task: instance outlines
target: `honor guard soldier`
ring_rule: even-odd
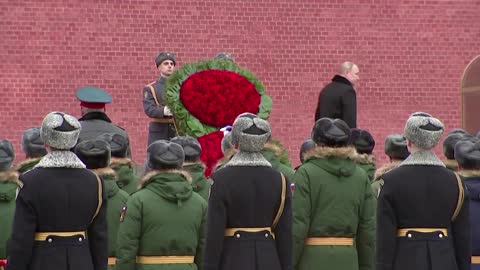
[[[5,261],[7,258],[7,242],[11,234],[15,208],[15,201],[17,190],[21,185],[18,179],[18,173],[10,168],[14,159],[14,149],[12,144],[7,140],[0,140],[0,229],[0,261]]]
[[[144,269],[159,270],[200,269],[202,253],[205,235],[204,230],[207,207],[205,200],[192,190],[190,175],[181,169],[184,159],[184,153],[181,145],[162,140],[151,143],[147,150],[147,166],[149,171],[141,181],[141,188],[128,199],[127,206],[122,214],[116,253],[117,257],[116,270]]]
[[[96,87],[92,87],[83,87],[78,90],[76,94],[77,99],[80,101],[81,111],[82,116],[79,120],[82,127],[79,137],[78,142],[86,140],[95,140],[100,135],[107,133],[119,134],[125,138],[129,143],[129,138],[127,132],[122,128],[112,123],[112,122],[105,112],[105,105],[112,102],[112,97],[102,89]],[[128,144],[128,156],[131,156],[130,144]]]
[[[466,133],[462,133],[454,130],[454,131],[447,135],[444,140],[443,143],[443,151],[444,155],[447,159],[443,161],[447,168],[453,171],[457,171],[458,169],[458,164],[456,161],[454,152],[456,143],[462,140],[470,138],[474,138],[474,137]]]
[[[129,194],[134,193],[137,189],[138,185],[137,180],[134,169],[134,164],[132,160],[127,157],[128,142],[123,136],[116,134],[103,134],[98,137],[98,139],[106,141],[110,146],[111,152],[111,156],[110,167],[116,172],[117,176],[117,185],[123,190]]]
[[[407,269],[412,270],[449,270],[453,269],[462,270],[470,269],[471,245],[469,215],[469,200],[466,196],[464,186],[459,176],[445,167],[444,163],[438,158],[432,150],[438,143],[444,130],[442,122],[426,113],[418,112],[411,115],[407,121],[405,127],[404,135],[407,140],[407,145],[411,153],[398,167],[383,175],[384,184],[380,192],[377,202],[377,270]]]
[[[376,170],[373,183],[372,181],[372,189],[375,196],[378,197],[380,190],[384,183],[384,180],[380,178],[386,173],[395,168],[404,160],[410,155],[410,153],[407,146],[407,142],[404,136],[400,134],[392,134],[387,136],[385,140],[384,149],[385,154],[389,157],[390,162],[383,165],[383,166]]]
[[[81,126],[77,119],[72,116],[59,112],[51,112],[45,117],[41,126],[41,137],[46,146],[48,153],[35,167],[19,177],[23,185],[16,200],[16,207],[12,234],[9,246],[7,270],[35,270],[39,269],[60,270],[98,270],[107,268],[108,246],[106,216],[106,199],[102,180],[92,172],[88,170],[78,157],[70,150],[76,145]]]
[[[213,181],[209,201],[207,234],[203,270],[245,270],[267,269],[271,270],[292,269],[292,245],[291,194],[285,177],[273,167],[263,156],[261,152],[266,142],[271,135],[271,130],[268,122],[259,118],[255,114],[245,113],[238,116],[234,122],[232,133],[232,142],[239,150],[223,167],[211,175]]]
[[[357,164],[366,172],[370,180],[373,181],[376,167],[375,155],[374,157],[373,152],[375,145],[375,141],[372,135],[366,130],[356,128],[352,128],[351,133],[350,144],[353,145],[359,155],[357,160]]]
[[[160,73],[160,78],[156,81],[151,83],[144,87],[143,92],[143,105],[145,114],[151,119],[149,126],[148,145],[157,140],[168,140],[176,135],[175,125],[171,109],[165,105],[165,94],[166,80],[174,71],[176,64],[176,59],[174,54],[170,52],[161,52],[155,59],[156,66]]]
[[[462,176],[467,189],[470,200],[470,219],[472,231],[472,247],[471,270],[480,270],[480,226],[477,225],[480,223],[480,140],[474,140],[460,141],[455,146],[455,158],[458,163],[459,169],[458,173]]]
[[[44,144],[40,137],[40,127],[33,127],[28,129],[23,133],[22,140],[22,151],[26,154],[26,159],[15,166],[15,168],[20,174],[25,172],[29,170],[35,166],[39,162],[41,158],[47,154]]]
[[[192,186],[193,190],[199,194],[203,198],[208,202],[208,196],[210,191],[211,181],[206,179],[204,174],[205,172],[205,165],[201,162],[200,157],[202,149],[197,139],[192,137],[184,136],[179,136],[171,139],[171,142],[179,144],[183,148],[185,155],[185,161],[183,165],[183,169],[190,173],[192,177]]]
[[[295,173],[295,192],[293,198],[293,207],[294,219],[293,223],[294,243],[294,265],[296,270],[306,270],[315,269],[320,265],[326,269],[347,270],[355,269],[368,270],[374,270],[375,230],[375,200],[370,187],[370,182],[365,172],[355,162],[358,155],[353,147],[349,145],[350,129],[344,121],[339,119],[321,118],[315,124],[312,131],[312,138],[318,146],[305,155],[305,161]]]
[[[104,180],[105,192],[107,196],[107,214],[108,236],[108,261],[109,269],[114,269],[116,259],[115,255],[118,229],[120,224],[120,217],[128,199],[129,194],[119,188],[116,181],[117,175],[113,169],[109,168],[111,154],[110,145],[106,142],[102,140],[89,140],[79,143],[75,148],[75,153],[86,166]]]

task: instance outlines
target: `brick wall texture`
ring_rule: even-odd
[[[158,78],[153,59],[160,50],[170,50],[177,54],[178,64],[212,57],[221,51],[231,52],[238,64],[254,72],[263,83],[274,103],[270,120],[273,127],[273,134],[287,146],[293,163],[298,164],[298,151],[300,143],[310,135],[319,90],[332,78],[341,62],[349,60],[359,64],[361,80],[357,89],[359,127],[368,129],[377,140],[376,155],[381,160],[386,160],[383,150],[383,140],[388,133],[402,133],[406,118],[414,111],[426,111],[440,118],[449,130],[461,125],[460,79],[467,63],[480,53],[480,0],[433,1],[327,0],[323,1],[301,0],[292,1],[254,0],[192,1],[106,0],[66,1],[46,0],[28,1],[0,0],[0,94],[2,101],[0,108],[0,137],[14,141],[18,161],[24,158],[20,148],[21,135],[26,128],[40,124],[44,115],[53,110],[63,111],[80,117],[80,107],[73,94],[79,86],[92,85],[102,87],[112,94],[114,102],[107,107],[107,113],[115,122],[127,130],[131,137],[134,161],[142,162],[145,157],[148,120],[142,109],[142,86]]]

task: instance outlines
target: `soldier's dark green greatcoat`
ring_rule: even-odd
[[[354,161],[357,156],[355,149],[350,147],[338,148],[318,147],[305,154],[306,162],[297,170],[294,177],[295,185],[295,193],[293,197],[293,204],[294,220],[293,224],[294,240],[294,264],[297,270],[325,269],[346,270],[374,270],[375,232],[375,200],[370,186],[370,182],[364,171],[356,165]],[[305,245],[305,239],[312,237],[327,237],[354,238],[355,244],[351,246],[326,245],[320,246]]]
[[[138,185],[135,174],[133,162],[127,158],[112,158],[111,160],[110,167],[116,172],[117,176],[117,183],[120,188],[124,191],[130,195],[134,193],[138,189]]]
[[[371,182],[374,181],[374,177],[376,169],[376,165],[375,158],[373,155],[363,154],[359,154],[357,159],[356,160],[358,166],[365,171]]]
[[[116,270],[123,270],[169,270],[198,269],[197,265],[201,265],[202,249],[204,242],[204,225],[206,217],[207,204],[203,198],[193,191],[190,183],[191,179],[189,175],[183,171],[173,170],[159,172],[155,171],[148,173],[142,181],[142,188],[128,199],[127,208],[124,219],[121,223],[118,235]],[[136,256],[195,256],[194,264],[144,264],[136,263]]]
[[[458,201],[460,189],[454,172],[446,168],[433,152],[421,150],[412,154],[396,168],[383,175],[384,184],[380,192],[377,203],[377,270],[465,270],[470,269],[470,260],[471,252],[470,241],[469,204],[468,196],[464,199],[463,204],[457,217],[453,219],[454,214]],[[439,231],[428,233],[411,232],[409,237],[397,237],[397,230],[403,228],[442,228],[447,229],[447,235]]]
[[[96,174],[100,176],[104,181],[105,191],[107,198],[107,214],[108,236],[108,257],[115,257],[117,237],[118,230],[120,223],[120,219],[123,207],[125,206],[129,196],[126,192],[120,189],[119,188],[116,182],[116,174],[112,169],[108,168],[102,168],[93,170]],[[113,265],[109,265],[109,269],[114,269]]]
[[[0,260],[3,260],[7,258],[7,243],[11,233],[15,208],[15,199],[17,190],[19,186],[22,186],[18,180],[18,173],[11,171],[8,172],[0,172],[0,238]]]
[[[289,181],[293,181],[293,177],[294,173],[293,169],[288,165],[281,162],[282,149],[277,145],[273,143],[266,143],[264,149],[262,150],[262,154],[267,161],[273,166],[271,167],[282,173]]]
[[[183,168],[185,170],[191,174],[192,178],[192,185],[193,191],[194,191],[200,195],[204,200],[208,201],[208,197],[210,189],[211,184],[210,182],[211,180],[206,179],[204,174],[205,168],[205,166],[201,163],[184,163]]]

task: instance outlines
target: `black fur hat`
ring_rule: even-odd
[[[375,141],[372,135],[366,130],[364,130],[356,128],[351,128],[350,144],[354,146],[359,154],[372,154],[373,151],[375,146]]]
[[[480,140],[472,141],[474,140],[463,140],[456,143],[455,148],[455,159],[458,163],[463,169],[480,169]]]
[[[110,162],[111,152],[109,144],[103,140],[97,140],[88,140],[80,142],[75,148],[75,153],[79,158],[86,166],[89,169],[94,169],[105,168],[109,166]]]
[[[317,120],[313,128],[312,133],[312,139],[317,145],[331,147],[340,147],[347,146],[350,138],[351,132],[349,127],[343,120],[339,119],[322,118]]]

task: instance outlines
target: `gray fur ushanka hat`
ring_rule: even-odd
[[[385,140],[385,144],[384,148],[385,154],[394,159],[404,160],[405,159],[410,155],[410,153],[407,146],[407,142],[404,136],[400,134],[391,134],[387,136]]]
[[[184,150],[179,144],[164,140],[157,140],[149,145],[147,151],[147,166],[151,169],[155,170],[170,169],[177,169],[181,168],[184,162],[185,158]]]
[[[59,150],[68,150],[72,148],[76,145],[81,128],[79,121],[74,117],[70,115],[60,112],[52,112],[48,114],[43,120],[40,132],[41,138],[45,144]]]
[[[271,135],[271,131],[270,124],[266,121],[251,113],[241,113],[234,121],[232,130],[231,134],[232,138],[232,144],[238,146],[239,151],[248,152],[259,152],[263,149],[264,145]]]
[[[197,139],[194,138],[189,136],[179,136],[175,137],[170,140],[171,142],[179,144],[183,148],[185,155],[185,161],[188,162],[195,162],[199,160],[202,151],[201,146]]]
[[[12,164],[15,157],[14,150],[13,146],[11,142],[7,140],[0,140],[0,172],[9,170]]]
[[[412,114],[407,121],[405,126],[404,135],[406,139],[410,141],[415,145],[420,148],[425,149],[431,149],[437,145],[444,130],[444,126],[442,122],[438,119],[433,117],[429,114],[422,112],[417,112]]]
[[[47,152],[44,144],[41,138],[40,133],[40,127],[33,127],[24,131],[24,132],[22,136],[22,142],[21,146],[22,150],[28,157],[32,158],[36,158],[41,157],[47,154]]]

